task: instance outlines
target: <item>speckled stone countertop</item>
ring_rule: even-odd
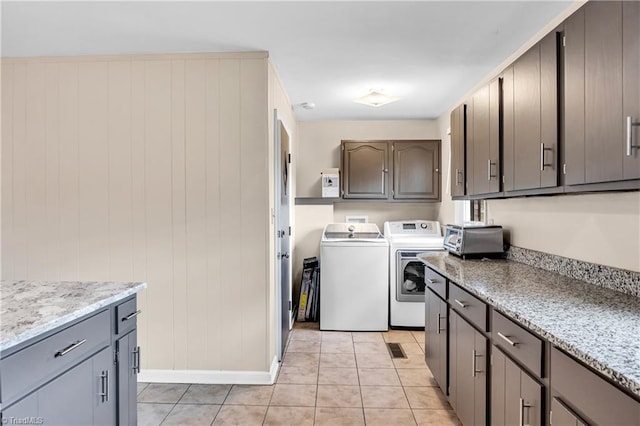
[[[640,397],[640,298],[618,292],[517,262],[506,260],[464,260],[444,252],[431,252],[418,255],[420,260],[460,286],[516,321],[535,332],[636,395]]]
[[[110,304],[123,299],[146,288],[147,284],[138,282],[63,282],[41,281],[0,281],[0,351],[4,351],[33,337],[49,331]]]

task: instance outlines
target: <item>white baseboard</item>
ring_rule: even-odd
[[[274,384],[280,364],[275,356],[274,357],[269,371],[234,371],[212,370],[165,370],[143,369],[138,375],[138,382],[161,383],[184,383],[207,384]]]

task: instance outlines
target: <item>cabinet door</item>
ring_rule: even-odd
[[[595,1],[585,4],[585,153],[586,183],[622,180],[623,145],[622,106],[622,3],[618,1]]]
[[[16,424],[15,419],[33,418],[38,419],[38,393],[35,392],[6,409],[2,410],[2,424]]]
[[[451,404],[462,423],[466,425],[479,425],[486,424],[486,349],[487,339],[455,312],[450,310],[450,400]]]
[[[431,290],[426,290],[425,317],[425,360],[439,386],[445,395],[447,394],[447,329],[446,304]]]
[[[94,392],[93,365],[91,358],[79,364],[42,388],[38,392],[39,416],[43,418],[45,424],[54,424],[70,426],[74,425],[85,426],[93,423]],[[68,409],[73,406],[73,410]]]
[[[540,119],[540,142],[541,146],[540,157],[540,181],[539,185],[541,188],[558,186],[559,169],[558,164],[558,34],[554,31],[541,40],[540,45]]]
[[[553,426],[584,426],[584,424],[579,418],[576,414],[575,414],[558,399],[554,397],[551,403],[551,421]]]
[[[117,367],[118,373],[118,425],[137,425],[137,372],[139,364],[139,348],[137,345],[137,333],[134,329],[133,331],[121,338],[116,342],[118,353],[118,363]]]
[[[634,126],[628,129],[626,125],[627,117],[631,117],[632,122],[640,122],[640,77],[640,32],[640,1],[626,1],[622,3],[623,35],[623,113],[625,146],[628,142],[627,130],[629,132],[631,145],[640,146],[640,126]],[[624,150],[623,179],[640,179],[640,148],[633,148],[628,151],[626,145]]]
[[[520,372],[520,394],[519,409],[522,420],[521,424],[532,426],[540,426],[544,424],[543,409],[543,386],[522,370]]]
[[[389,154],[389,146],[387,142],[343,142],[342,150],[343,190],[343,198],[350,198],[375,199],[387,199],[389,194],[388,183],[390,174],[388,162]]]
[[[585,183],[585,94],[584,90],[585,78],[585,49],[584,42],[585,20],[584,6],[564,22],[564,105],[563,109],[564,117],[564,162],[565,184],[570,185]]]
[[[451,192],[452,196],[465,196],[465,181],[466,177],[465,170],[465,151],[466,129],[466,105],[462,104],[452,111],[451,116],[451,157],[452,161],[451,170]]]
[[[392,144],[393,158],[393,199],[419,199],[440,200],[440,141],[397,141]]]
[[[503,136],[503,191],[514,191],[514,185],[515,146],[514,123],[514,87],[513,66],[509,66],[502,74],[502,104],[503,118],[502,122]]]
[[[490,118],[490,93],[489,86],[487,85],[476,92],[473,96],[473,125],[472,136],[470,143],[473,147],[473,154],[472,158],[473,166],[473,171],[472,178],[473,182],[470,194],[484,194],[489,192],[491,175],[490,177],[490,132],[489,128]]]
[[[113,358],[114,356],[112,347],[107,347],[92,358],[93,362],[93,425],[112,425],[116,423],[116,386],[117,382],[115,372]]]

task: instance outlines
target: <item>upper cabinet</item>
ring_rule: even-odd
[[[462,104],[453,110],[451,114],[450,124],[451,132],[451,195],[454,197],[464,196],[466,192],[465,189],[466,176],[465,171],[465,152],[466,130],[466,105]]]
[[[440,140],[425,140],[422,141],[342,141],[343,199],[358,199],[400,201],[422,200],[435,201],[440,201]]]
[[[467,103],[467,139],[466,143],[467,161],[467,194],[474,195],[496,193],[500,191],[500,139],[499,135],[500,123],[500,79],[495,79],[487,85],[478,90]]]
[[[589,2],[566,21],[564,27],[565,85],[564,100],[565,123],[564,128],[566,185],[571,185],[610,182],[640,178],[639,127],[633,124],[640,121],[640,86],[638,79],[640,72],[640,4],[636,2],[595,1]]]
[[[552,32],[518,59],[503,74],[503,103],[504,191],[510,191],[554,187],[558,185],[558,89],[557,82],[558,74],[557,33]]]

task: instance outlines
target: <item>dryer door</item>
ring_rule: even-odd
[[[425,298],[425,267],[423,263],[417,259],[416,254],[424,252],[425,251],[398,251],[396,254],[396,300],[400,302],[424,302]]]

